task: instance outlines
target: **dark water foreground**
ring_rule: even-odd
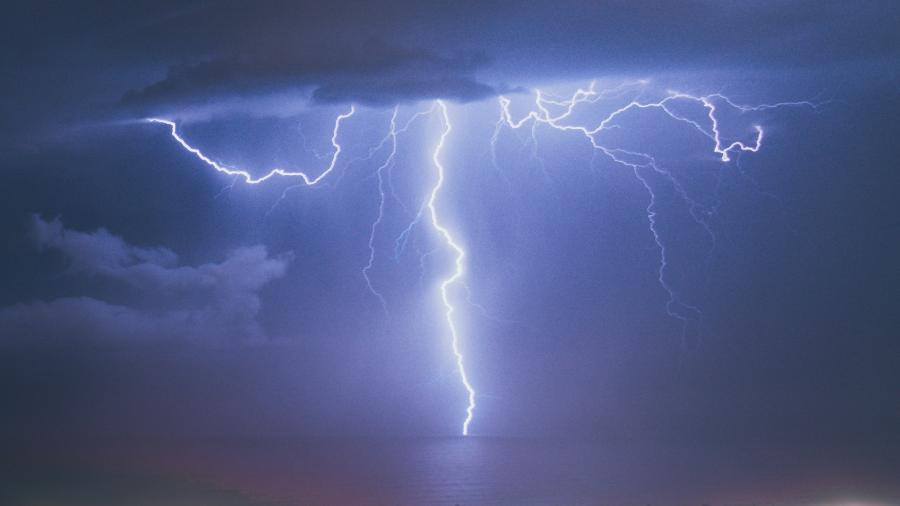
[[[777,505],[876,506],[900,503],[900,485],[891,485],[894,470],[854,472],[853,463],[830,463],[782,456],[743,454],[724,460],[707,458],[706,452],[681,448],[650,448],[637,444],[602,444],[597,441],[461,438],[314,440],[189,440],[70,443],[43,443],[40,450],[11,443],[4,452],[0,504],[12,506],[126,505],[132,506],[343,505],[702,505]]]

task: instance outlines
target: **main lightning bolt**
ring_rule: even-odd
[[[444,174],[445,170],[440,158],[446,139],[452,130],[446,105],[443,101],[438,100],[436,104],[441,114],[443,130],[433,153],[432,160],[437,172],[437,180],[426,203],[432,227],[439,234],[450,249],[454,252],[455,258],[454,263],[455,269],[451,275],[443,280],[440,285],[440,291],[441,299],[445,309],[445,316],[448,329],[450,333],[452,350],[455,356],[458,373],[467,393],[468,403],[462,429],[463,436],[467,436],[475,407],[475,392],[467,376],[464,361],[464,357],[460,350],[459,337],[453,316],[456,310],[450,299],[449,288],[461,280],[464,270],[465,251],[454,239],[450,232],[439,220],[436,207],[436,202],[445,181]]]

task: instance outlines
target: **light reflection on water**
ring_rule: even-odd
[[[596,504],[597,497],[602,493],[603,481],[599,475],[597,449],[571,442],[455,437],[416,440],[360,441],[319,441],[277,446],[252,444],[191,451],[180,457],[164,457],[164,466],[223,485],[229,485],[294,504],[325,504],[504,505]]]

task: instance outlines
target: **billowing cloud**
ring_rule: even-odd
[[[141,283],[152,281],[163,282],[164,278],[178,272],[178,258],[174,252],[166,248],[146,248],[128,244],[121,238],[102,228],[90,233],[67,229],[58,218],[47,222],[37,215],[33,215],[30,220],[29,230],[39,249],[56,249],[64,254],[73,273],[102,276]]]
[[[271,257],[263,245],[234,249],[223,262],[192,266],[182,265],[174,252],[164,247],[148,248],[132,245],[103,228],[90,233],[67,229],[59,219],[48,221],[33,215],[30,225],[31,233],[39,248],[58,250],[68,262],[67,275],[100,278],[125,285],[137,299],[163,299],[171,297],[185,307],[152,308],[109,303],[89,296],[66,297],[53,300],[17,304],[0,309],[0,335],[7,339],[82,339],[97,343],[112,343],[126,338],[149,339],[170,337],[219,342],[264,340],[265,335],[256,318],[261,306],[259,291],[269,282],[284,276],[292,254]],[[190,303],[193,298],[203,303]]]

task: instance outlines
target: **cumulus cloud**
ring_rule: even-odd
[[[125,339],[149,339],[169,337],[218,342],[257,341],[266,337],[256,318],[261,306],[259,291],[269,282],[284,276],[292,255],[288,254],[272,257],[263,245],[234,249],[223,261],[195,266],[182,265],[174,251],[161,247],[149,248],[136,246],[102,228],[90,233],[66,228],[59,219],[47,221],[38,216],[32,216],[29,230],[39,248],[59,251],[67,259],[67,275],[109,280],[124,285],[139,299],[163,300],[177,293],[186,301],[192,296],[201,302],[162,310],[108,303],[90,296],[70,297],[14,305],[0,309],[0,335],[8,339],[82,339],[97,343],[112,343]]]

